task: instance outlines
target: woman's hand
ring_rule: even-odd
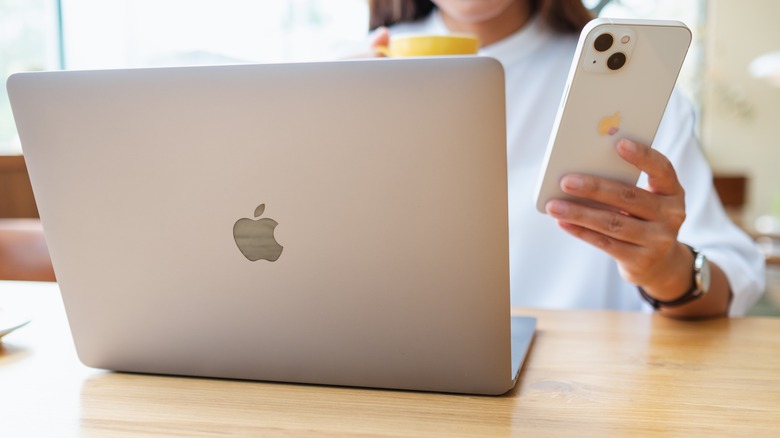
[[[381,46],[388,46],[389,42],[389,30],[385,27],[380,27],[376,29],[369,35],[367,47],[357,54],[348,57],[351,58],[361,58],[384,57],[376,49]]]
[[[687,247],[678,242],[678,232],[685,218],[685,206],[684,191],[669,160],[659,152],[645,145],[622,139],[617,143],[617,151],[622,158],[648,175],[648,186],[645,190],[626,183],[587,175],[573,174],[566,175],[561,182],[562,191],[577,197],[598,202],[605,207],[592,206],[566,200],[552,200],[546,204],[547,212],[556,219],[561,227],[571,234],[603,250],[614,258],[624,279],[642,287],[655,298],[662,300],[670,300],[679,296],[691,287],[693,255]]]
[[[669,160],[659,152],[645,145],[622,139],[617,143],[617,151],[622,158],[648,175],[648,187],[644,189],[617,181],[585,175],[567,174],[560,183],[563,191],[571,195],[600,203],[601,207],[557,199],[548,201],[546,211],[557,220],[560,227],[575,236],[603,250],[617,261],[623,279],[642,287],[651,296],[660,301],[671,301],[680,297],[693,286],[693,255],[689,248],[678,241],[678,232],[685,218],[685,193]],[[710,261],[711,283],[709,291],[700,298],[680,306],[660,309],[667,316],[686,318],[699,318],[725,316],[728,311],[731,295],[728,279],[722,269]]]

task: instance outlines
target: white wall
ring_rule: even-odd
[[[705,75],[702,112],[702,140],[704,149],[714,170],[721,173],[745,173],[750,179],[745,225],[751,225],[757,216],[770,213],[780,216],[780,88],[774,88],[764,81],[749,76],[748,66],[755,57],[771,51],[780,51],[780,0],[707,0]]]

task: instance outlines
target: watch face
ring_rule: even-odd
[[[694,266],[696,273],[696,278],[697,288],[701,291],[705,293],[709,290],[710,286],[710,268],[709,263],[704,255],[699,252],[696,257]]]

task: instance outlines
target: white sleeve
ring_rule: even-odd
[[[711,169],[702,152],[694,132],[695,118],[692,104],[676,90],[672,96],[652,146],[669,158],[685,191],[686,218],[679,232],[679,240],[701,251],[724,271],[729,281],[733,296],[729,316],[744,315],[763,293],[765,284],[765,260],[752,239],[731,221],[726,214],[713,185]],[[644,174],[639,184],[646,186],[647,180]]]

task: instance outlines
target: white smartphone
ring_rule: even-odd
[[[615,147],[617,139],[624,138],[651,146],[691,41],[691,32],[684,23],[672,21],[615,19],[598,18],[590,22],[582,31],[547,149],[536,190],[536,208],[544,214],[546,203],[551,199],[575,199],[560,189],[560,178],[569,173],[583,173],[636,184],[640,171],[619,157]]]

